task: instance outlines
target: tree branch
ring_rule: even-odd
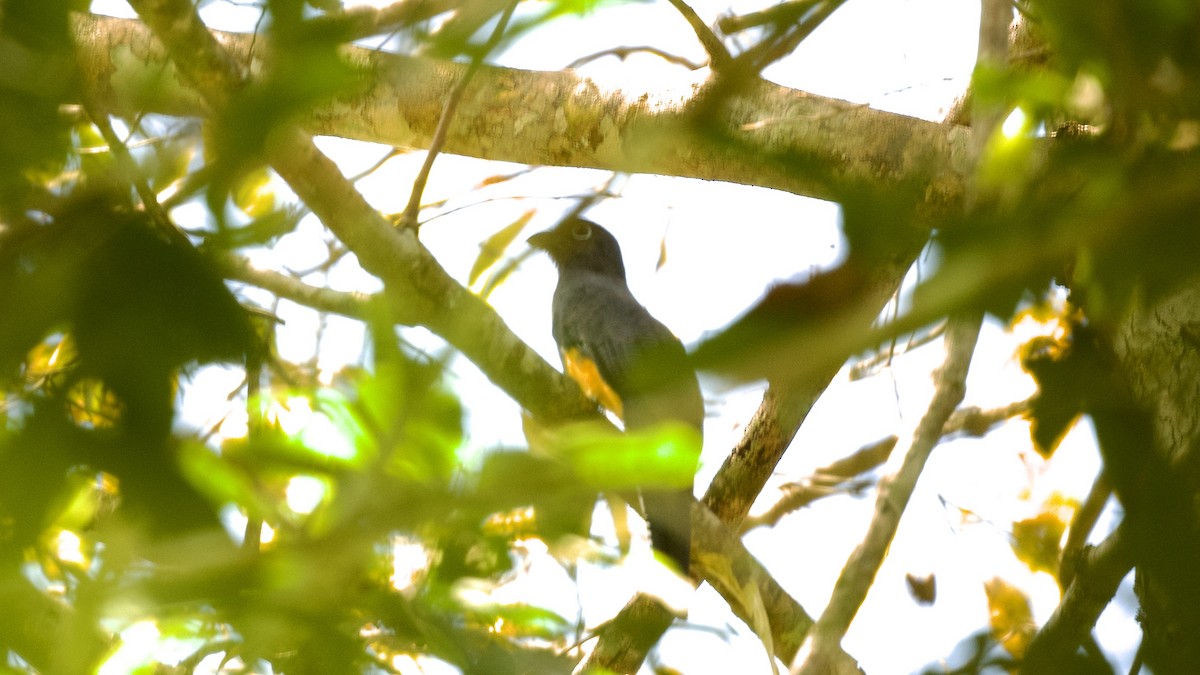
[[[897,436],[889,436],[863,447],[851,454],[813,472],[811,476],[803,480],[782,485],[783,497],[761,515],[747,517],[742,526],[742,533],[761,526],[775,526],[783,516],[799,510],[817,500],[842,490],[845,483],[858,476],[864,475],[885,463],[899,440]]]
[[[510,0],[506,5],[486,44],[472,59],[470,65],[448,95],[440,118],[423,163],[414,181],[410,197],[399,224],[403,227],[418,229],[421,201],[433,163],[444,144],[448,130],[455,118],[463,94],[483,63],[484,59],[499,43],[515,9],[517,0]]]
[[[693,30],[709,57],[709,62],[714,70],[719,70],[732,60],[731,55],[719,38],[700,18],[693,8],[682,0],[669,0],[670,4],[678,11]]]
[[[445,143],[445,152],[529,164],[585,167],[726,181],[772,188],[824,199],[836,199],[850,189],[890,190],[898,185],[924,185],[922,213],[934,215],[951,211],[960,204],[967,164],[969,129],[896,115],[754,80],[726,99],[718,116],[722,137],[734,142],[713,143],[710,132],[691,122],[688,105],[702,96],[709,83],[682,79],[674,90],[641,93],[608,91],[570,71],[539,72],[484,66],[467,91]],[[468,66],[429,58],[405,56],[346,46],[342,55],[364,73],[369,85],[363,93],[342,97],[315,110],[302,126],[311,133],[410,147],[429,147],[447,95]],[[80,66],[92,99],[109,111],[127,114],[203,115],[209,108],[179,77],[161,47],[141,22],[80,14],[74,18]],[[238,63],[254,63],[253,35],[213,32]]]
[[[1121,581],[1133,566],[1134,553],[1128,542],[1127,526],[1124,522],[1097,547],[1084,549],[1076,566],[1076,573],[1061,602],[1049,619],[1033,637],[1022,665],[1022,672],[1061,672],[1061,667],[1079,647],[1115,594]]]
[[[863,541],[850,556],[837,581],[828,606],[816,623],[810,636],[811,648],[806,659],[793,672],[803,674],[819,674],[827,672],[829,665],[843,660],[840,643],[872,584],[893,539],[901,517],[927,459],[940,440],[945,425],[964,396],[966,376],[979,332],[982,316],[976,315],[966,318],[953,318],[947,328],[945,341],[947,357],[937,376],[937,387],[928,409],[918,425],[904,454],[904,460],[895,475],[880,481],[874,516]]]
[[[785,495],[761,515],[747,518],[743,524],[742,533],[760,526],[774,526],[784,515],[796,511],[821,498],[837,493],[845,483],[882,465],[887,461],[899,439],[893,435],[864,446],[853,453],[813,472],[808,479],[780,486]],[[947,421],[942,431],[942,438],[958,433],[965,433],[974,436],[983,436],[995,424],[1028,412],[1032,399],[1028,399],[1005,406],[986,410],[975,407],[959,408]]]
[[[516,337],[493,310],[451,278],[411,232],[398,232],[362,197],[331,160],[319,152],[308,135],[294,128],[281,128],[274,132],[267,145],[268,161],[330,230],[356,254],[362,267],[384,281],[387,302],[403,324],[425,326],[448,341],[479,366],[488,377],[534,415],[546,421],[560,421],[594,413],[595,408],[577,388]],[[187,0],[136,0],[132,5],[167,46],[187,81],[216,110],[243,84],[234,59],[228,57],[200,21]]]

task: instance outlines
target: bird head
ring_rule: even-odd
[[[572,270],[589,271],[625,279],[625,271],[620,249],[616,238],[600,225],[578,217],[568,217],[550,229],[531,236],[527,241],[531,246],[546,251],[560,271]]]

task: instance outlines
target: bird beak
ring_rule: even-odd
[[[558,238],[555,229],[552,229],[534,234],[527,239],[527,243],[532,247],[549,252],[555,249]]]

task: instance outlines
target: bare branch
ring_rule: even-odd
[[[771,24],[789,24],[795,21],[824,0],[793,0],[787,2],[783,2],[763,10],[740,15],[733,15],[721,17],[718,21],[718,28],[724,33],[728,35],[745,30]]]
[[[941,323],[926,332],[916,336],[912,336],[901,351],[896,351],[895,342],[891,343],[888,348],[877,353],[873,356],[863,360],[851,367],[849,377],[852,382],[863,379],[873,374],[880,368],[889,364],[895,356],[908,352],[932,342],[944,334],[945,323]]]
[[[708,54],[710,63],[715,70],[719,70],[731,61],[732,57],[718,36],[709,28],[692,8],[682,0],[668,0],[683,17],[691,27],[705,50]]]
[[[782,22],[778,24],[775,32],[738,56],[736,60],[750,72],[759,73],[768,65],[788,55],[806,38],[810,35],[835,11],[843,5],[846,0],[825,0],[805,15],[797,15],[801,20],[796,25],[788,25]]]
[[[444,145],[449,128],[453,121],[466,88],[479,70],[485,57],[496,48],[506,29],[517,4],[517,0],[510,0],[502,14],[486,44],[473,58],[470,66],[450,94],[445,103],[440,120],[421,168],[415,178],[411,195],[400,222],[400,226],[415,229],[419,228],[419,214],[423,193],[434,161]]]
[[[576,69],[589,62],[611,55],[623,60],[636,53],[647,53],[657,56],[670,63],[682,66],[690,70],[697,70],[706,64],[693,62],[685,58],[665,51],[656,47],[646,45],[631,47],[617,47],[604,50],[579,58],[567,65],[567,69]]]
[[[817,470],[808,479],[780,486],[785,496],[761,515],[748,517],[741,528],[743,533],[760,526],[774,526],[784,515],[798,510],[819,499],[855,488],[851,482],[886,463],[898,441],[897,436],[889,436],[863,447],[851,454]],[[984,436],[995,424],[1027,413],[1033,399],[1027,399],[1004,406],[986,410],[975,407],[960,408],[948,419],[942,431],[942,438],[958,433],[963,433],[973,436]]]
[[[369,307],[374,302],[381,302],[381,296],[361,293],[340,291],[308,285],[294,277],[274,271],[253,268],[248,259],[232,254],[225,254],[218,259],[221,273],[227,278],[249,284],[267,290],[276,296],[316,310],[364,320],[370,317]]]
[[[760,526],[774,526],[785,515],[798,510],[819,499],[839,492],[848,481],[871,471],[886,462],[899,439],[895,436],[890,436],[858,449],[853,453],[813,472],[809,478],[781,486],[784,496],[761,515],[747,517],[742,526],[743,533]]]
[[[1061,587],[1066,588],[1070,586],[1076,575],[1082,553],[1085,549],[1086,543],[1102,512],[1104,507],[1112,493],[1112,486],[1102,472],[1094,482],[1085,499],[1073,516],[1068,532],[1068,538],[1063,548],[1058,579]]]
[[[1127,523],[1122,523],[1104,542],[1093,548],[1085,548],[1079,557],[1075,577],[1059,605],[1049,619],[1033,637],[1022,665],[1022,672],[1060,672],[1064,660],[1070,657],[1087,637],[1102,612],[1114,596],[1121,581],[1133,566],[1134,552],[1128,542]]]
[[[946,341],[947,358],[938,372],[936,389],[927,411],[918,425],[904,454],[903,463],[894,475],[881,481],[874,515],[863,541],[850,556],[837,581],[828,606],[816,623],[810,636],[811,649],[806,659],[794,669],[793,673],[812,674],[824,673],[826,665],[842,660],[840,642],[872,585],[897,529],[901,517],[928,457],[941,438],[943,429],[964,396],[966,376],[979,332],[982,316],[976,315],[966,318],[953,318],[947,328]]]

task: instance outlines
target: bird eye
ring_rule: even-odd
[[[573,227],[571,232],[572,236],[575,240],[584,241],[590,239],[592,235],[592,228],[587,223],[578,223]]]

